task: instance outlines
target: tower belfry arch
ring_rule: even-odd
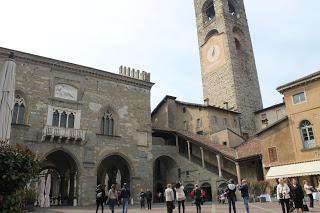
[[[196,15],[197,29],[201,66],[202,73],[203,93],[203,100],[208,100],[209,104],[223,107],[225,102],[228,102],[229,108],[241,113],[241,124],[244,134],[252,135],[255,131],[254,112],[262,108],[262,102],[259,84],[249,30],[243,0],[194,0],[195,11]]]

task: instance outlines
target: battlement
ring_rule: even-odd
[[[122,66],[120,66],[119,69],[119,74],[125,76],[141,80],[145,81],[150,82],[150,73],[144,72],[146,71],[141,71],[133,68]]]

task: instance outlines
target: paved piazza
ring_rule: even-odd
[[[252,213],[276,213],[281,212],[281,206],[276,202],[271,203],[256,203],[250,205],[251,209],[250,209]],[[38,210],[35,212],[42,213],[95,213],[95,207],[78,208],[66,207],[64,208],[36,209]],[[228,204],[222,205],[214,205],[208,204],[203,206],[202,205],[203,209],[202,213],[224,213],[228,212]],[[167,211],[163,205],[154,205],[154,207],[151,211],[145,210],[141,211],[138,207],[130,207],[129,213],[147,212],[158,213],[164,213]],[[237,213],[244,213],[245,211],[243,207],[242,202],[237,202]],[[188,205],[186,208],[186,213],[196,213],[195,206]],[[316,207],[309,212],[320,212],[320,206],[318,201],[315,206]],[[117,207],[115,213],[121,213],[121,209]],[[106,213],[112,212],[108,209],[103,211]],[[179,211],[175,208],[174,212],[176,213]],[[102,211],[100,209],[99,213]]]

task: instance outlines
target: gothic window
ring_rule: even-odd
[[[69,113],[68,124],[68,128],[74,128],[74,123],[75,117],[73,113],[71,113],[70,115]]]
[[[210,21],[214,18],[215,14],[215,11],[214,4],[213,0],[208,0],[204,3],[203,10],[203,17],[204,23],[206,23]]]
[[[236,13],[236,11],[234,5],[229,1],[228,0],[229,12],[230,14],[234,16]]]
[[[66,128],[67,126],[67,118],[68,116],[66,112],[64,112],[61,114],[60,123],[60,127],[62,127]]]
[[[210,31],[209,31],[205,38],[205,41],[209,40],[209,38],[218,34],[219,34],[218,30],[214,29]]]
[[[311,123],[307,120],[305,120],[301,122],[300,127],[301,134],[304,148],[309,149],[307,148],[312,148],[316,146],[314,135],[313,129]]]
[[[114,121],[112,113],[111,114],[108,110],[107,112],[105,112],[102,118],[102,125],[101,130],[102,128],[102,134],[105,135],[111,136],[114,135]]]
[[[53,114],[52,122],[52,126],[59,126],[59,123],[60,115],[57,109]]]
[[[25,108],[25,102],[23,98],[20,95],[16,95],[15,98],[15,102],[13,112],[12,119],[12,123],[17,124],[24,124]]]

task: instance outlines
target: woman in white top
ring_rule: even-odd
[[[309,195],[310,203],[310,208],[313,208],[314,205],[312,204],[314,203],[313,196],[313,191],[312,193],[313,186],[310,186],[308,182],[309,181],[304,180],[304,189],[307,195],[308,197]]]
[[[171,184],[167,184],[167,187],[164,193],[166,201],[167,209],[167,213],[172,213],[174,208],[174,192],[173,192]]]
[[[180,213],[181,205],[182,207],[182,212],[185,213],[185,205],[184,203],[186,198],[184,190],[184,187],[179,181],[176,185],[175,192],[176,190],[176,198],[178,202],[178,207],[179,213]]]
[[[286,184],[282,178],[280,178],[279,181],[279,183],[277,187],[277,198],[280,202],[282,208],[282,212],[284,213],[288,213],[290,212],[289,209],[290,190],[290,189],[287,184]]]

